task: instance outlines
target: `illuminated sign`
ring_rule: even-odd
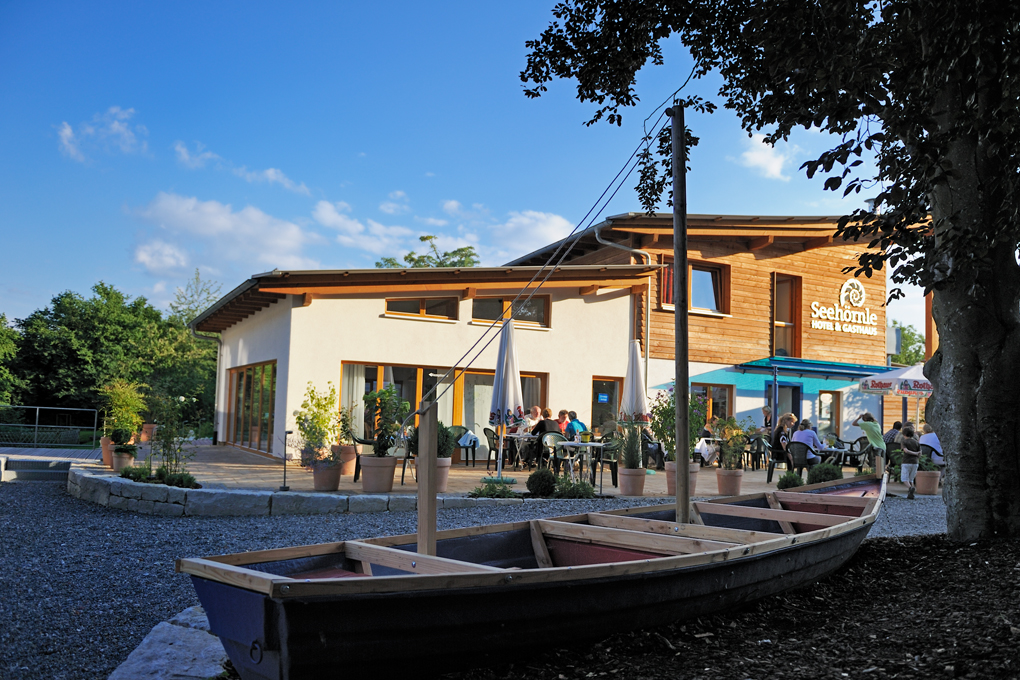
[[[873,336],[878,334],[878,315],[863,307],[866,296],[863,284],[856,279],[848,279],[840,288],[837,304],[833,306],[825,306],[815,300],[811,304],[811,329],[826,330],[835,333],[847,333]]]

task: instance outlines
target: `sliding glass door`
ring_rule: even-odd
[[[229,431],[228,441],[236,445],[269,453],[273,452],[274,409],[276,385],[276,361],[234,368],[229,370],[229,381],[231,395],[228,401],[229,410],[227,416]]]

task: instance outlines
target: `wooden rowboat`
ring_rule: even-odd
[[[694,524],[676,524],[674,506],[660,505],[438,532],[437,557],[415,553],[415,534],[287,548],[177,561],[177,571],[190,574],[211,626],[243,680],[295,680],[299,678],[385,676],[413,672],[419,674],[477,666],[549,648],[543,641],[576,641],[712,613],[810,583],[835,571],[853,555],[877,518],[887,490],[883,474],[797,488],[693,503]]]

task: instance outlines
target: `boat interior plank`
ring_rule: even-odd
[[[356,541],[347,541],[344,554],[351,559],[419,574],[446,574],[484,572],[503,572],[501,568],[409,552],[390,547],[364,543]]]
[[[537,521],[533,520],[530,523],[530,529],[531,539],[535,554],[536,562],[540,568],[549,568],[554,566],[540,526]]]
[[[772,495],[781,502],[791,501],[794,502],[801,502],[824,505],[841,506],[847,506],[859,508],[865,508],[873,499],[865,497],[794,493],[782,491],[776,491]]]
[[[848,521],[850,517],[778,509],[716,504],[700,501],[693,504],[700,512],[735,517],[762,519],[766,520],[794,522],[822,526],[833,526]]]
[[[705,536],[690,536],[687,527],[691,526],[660,520],[605,515],[598,513],[589,513],[589,525],[666,535],[672,537],[683,537],[692,542],[691,546],[699,548],[690,552],[698,552],[730,548],[744,541],[710,539]]]
[[[783,532],[787,534],[794,534],[798,532],[789,521],[781,520],[778,523]],[[770,493],[766,495],[770,508],[775,509],[784,509],[779,500],[774,496],[776,495]]]
[[[664,555],[676,555],[697,553],[730,548],[734,544],[717,544],[713,547],[707,547],[704,541],[679,536],[656,534],[626,529],[542,520],[537,520],[544,536],[584,542],[613,547],[626,548]]]

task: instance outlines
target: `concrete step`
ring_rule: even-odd
[[[46,461],[11,458],[0,458],[0,482],[19,481],[48,481],[67,482],[68,475],[71,465],[71,461]]]

